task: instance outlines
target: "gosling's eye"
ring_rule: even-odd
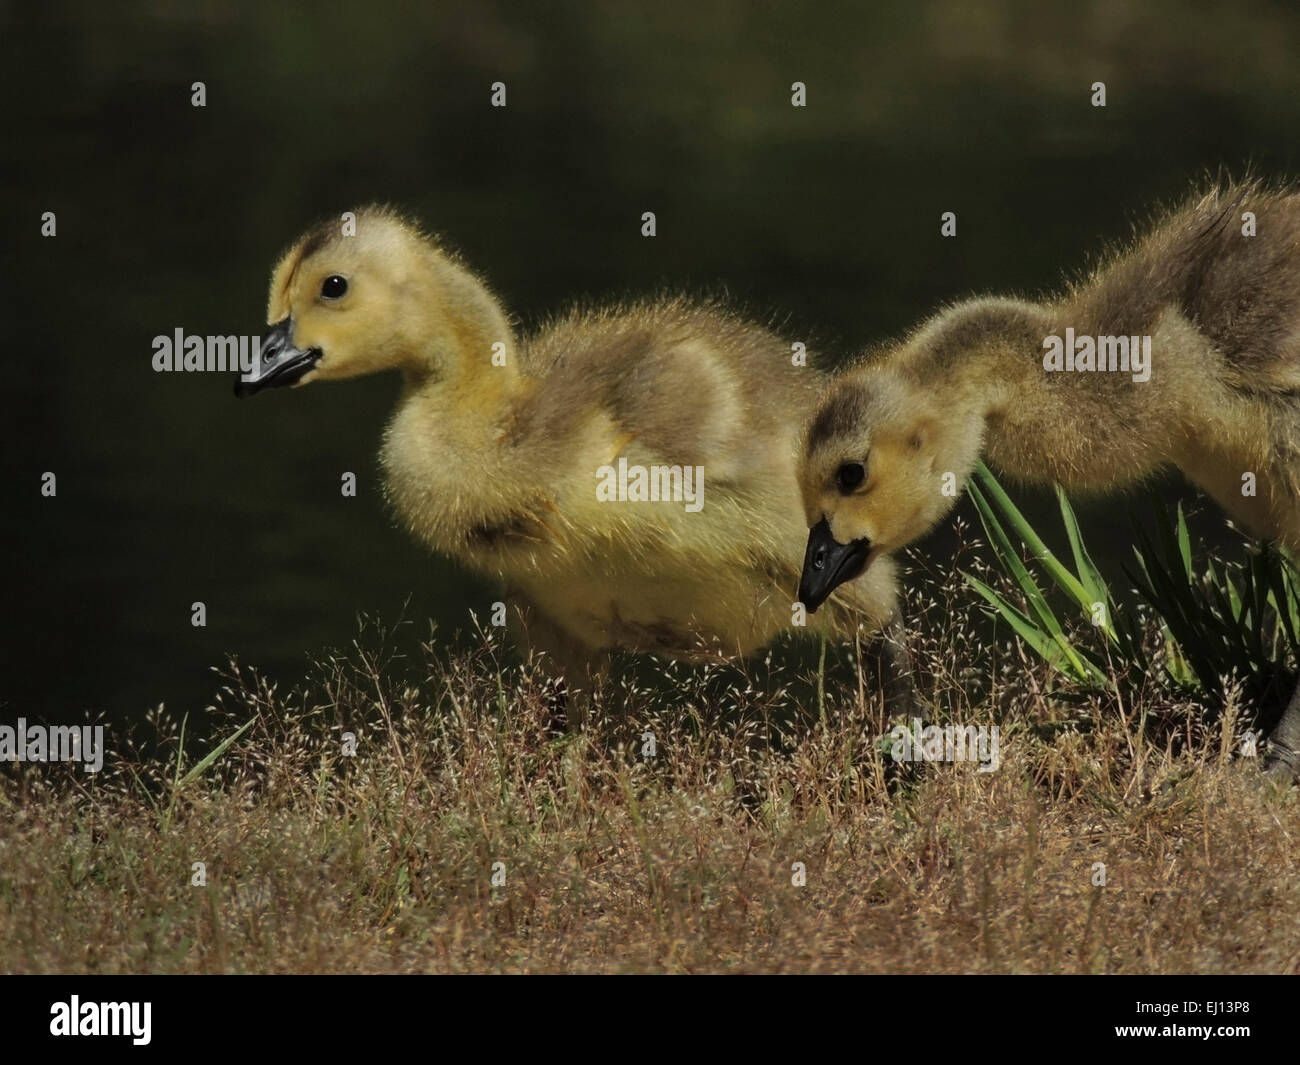
[[[336,300],[345,295],[348,289],[347,279],[339,275],[330,275],[324,279],[321,288],[321,297],[330,300]]]
[[[840,489],[844,494],[850,493],[863,482],[865,475],[865,470],[862,463],[851,462],[842,464],[837,471],[837,482]]]

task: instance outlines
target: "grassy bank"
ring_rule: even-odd
[[[1000,726],[1001,768],[984,774],[967,762],[896,774],[879,740],[887,724],[850,648],[831,648],[821,711],[813,683],[770,661],[739,671],[664,666],[657,683],[617,683],[582,735],[557,735],[541,670],[516,664],[487,636],[473,650],[447,653],[430,639],[418,654],[392,658],[383,632],[368,627],[351,650],[321,660],[306,688],[282,694],[245,667],[226,670],[213,735],[181,740],[178,724],[162,713],[150,717],[150,755],[120,749],[101,774],[30,765],[0,778],[0,968],[10,972],[549,971],[1186,972],[1300,972],[1300,802],[1295,792],[1270,789],[1239,750],[1245,718],[1231,699],[1221,715],[1155,690],[1133,699],[1052,689],[1053,674],[1009,640],[977,638],[970,598],[955,570],[931,576],[913,647],[941,720]],[[210,765],[200,758],[247,721],[251,726]],[[356,754],[344,754],[345,732],[356,735]]]

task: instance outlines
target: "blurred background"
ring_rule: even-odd
[[[904,331],[943,302],[978,292],[1042,293],[1220,167],[1278,177],[1300,176],[1300,11],[1294,3],[1081,2],[754,3],[750,0],[657,3],[187,4],[0,4],[4,258],[3,498],[0,545],[6,563],[0,718],[134,720],[162,702],[175,714],[202,712],[218,684],[210,670],[232,654],[287,686],[302,680],[310,653],[351,640],[359,611],[434,621],[450,636],[495,599],[493,589],[429,554],[395,527],[382,501],[375,453],[399,385],[391,376],[235,401],[227,375],[152,372],[152,337],[170,333],[260,335],[272,262],[308,223],[372,200],[401,204],[462,250],[527,328],[572,300],[610,300],[667,289],[722,294],[807,341],[825,367]],[[1109,574],[1130,556],[1129,499],[1083,508],[1085,532]],[[941,212],[957,212],[958,238],[940,237]],[[492,82],[507,84],[508,108],[489,107]],[[344,470],[358,474],[358,498],[339,495]],[[658,237],[640,237],[640,215],[657,212]],[[1204,536],[1222,536],[1222,520],[1206,505]],[[57,238],[41,238],[43,211],[57,213]],[[40,496],[43,472],[57,473],[58,497]],[[191,627],[191,602],[207,604],[207,627]],[[807,84],[807,107],[791,107],[793,81]],[[206,108],[191,107],[192,82],[206,83]],[[1090,106],[1095,81],[1106,83],[1107,107]],[[1048,513],[1045,495],[1026,509]]]

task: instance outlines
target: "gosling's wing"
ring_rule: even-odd
[[[770,474],[774,468],[793,462],[793,443],[824,382],[813,368],[793,365],[790,345],[768,331],[723,312],[671,302],[596,315],[575,316],[554,326],[533,342],[531,356],[542,372],[543,384],[530,407],[531,433],[540,438],[560,438],[563,433],[556,420],[572,426],[595,412],[611,419],[617,443],[633,440],[639,453],[665,464],[703,466],[717,484]]]
[[[1165,217],[1128,250],[1102,265],[1080,291],[1078,331],[1101,335],[1151,334],[1162,314],[1171,308],[1190,322],[1213,344],[1229,383],[1246,392],[1291,393],[1300,388],[1300,194],[1244,183],[1213,190]]]
[[[538,383],[515,430],[536,466],[556,485],[559,518],[573,542],[608,542],[612,549],[646,557],[675,557],[680,565],[720,565],[751,574],[750,583],[793,589],[806,538],[795,470],[802,426],[823,383],[816,371],[793,364],[790,346],[770,333],[729,316],[666,306],[572,317],[531,341],[529,370]],[[669,475],[692,480],[691,499],[701,505],[699,512],[682,506],[610,507],[596,503],[595,484],[622,460],[630,466],[679,467]]]

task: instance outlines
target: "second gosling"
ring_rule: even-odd
[[[944,483],[964,484],[982,451],[997,469],[1021,481],[1059,484],[1070,492],[1110,492],[1168,468],[1176,468],[1255,534],[1300,550],[1300,193],[1244,183],[1215,189],[1166,216],[1138,241],[1059,297],[1039,302],[997,298],[968,300],[945,309],[899,345],[835,380],[807,429],[800,475],[809,539],[799,597],[813,610],[829,594],[935,526],[957,502]],[[1300,777],[1300,694],[1298,689],[1271,736],[1265,765],[1274,776]]]

